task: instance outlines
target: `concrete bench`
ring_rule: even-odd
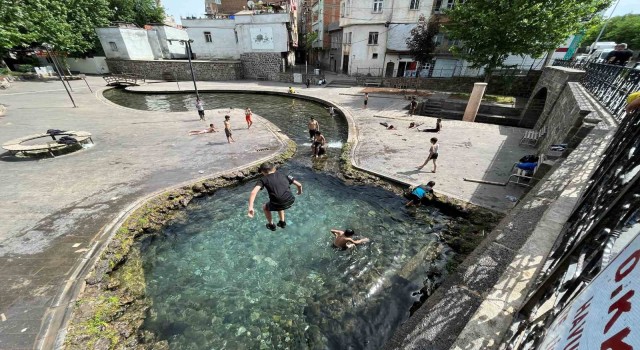
[[[57,142],[48,142],[43,144],[25,145],[21,143],[42,138],[50,137],[55,141],[57,136],[70,136],[76,139],[79,144],[89,141],[93,144],[91,133],[84,131],[66,131],[61,133],[53,135],[45,133],[41,134],[35,134],[26,136],[12,140],[3,143],[2,148],[6,150],[13,155],[20,153],[24,154],[28,152],[47,151],[52,157],[56,157],[52,151],[75,145],[73,144],[61,144]]]
[[[381,82],[365,82],[364,85],[367,86],[375,86],[379,87],[381,86]]]

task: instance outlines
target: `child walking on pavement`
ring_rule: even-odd
[[[276,231],[276,226],[273,222],[271,211],[277,211],[279,218],[278,227],[286,228],[285,214],[285,210],[290,208],[295,203],[295,198],[289,189],[291,184],[296,186],[298,195],[302,194],[302,184],[290,176],[277,172],[274,164],[268,162],[260,165],[259,171],[263,176],[256,184],[250,195],[249,202],[248,215],[251,219],[255,216],[254,206],[254,202],[258,193],[262,188],[266,188],[269,196],[269,202],[265,203],[262,208],[267,220],[266,227],[272,231]]]
[[[433,160],[433,168],[432,173],[436,173],[436,167],[437,169],[436,161],[438,157],[439,146],[437,138],[434,137],[430,139],[431,144],[428,157],[425,161],[421,166],[417,167],[418,171],[425,167],[430,160]]]
[[[197,97],[196,104],[196,108],[197,108],[200,119],[200,120],[204,121],[205,119],[204,105],[202,101],[198,98]]]

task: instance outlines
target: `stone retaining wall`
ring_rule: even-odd
[[[279,80],[279,76],[282,69],[283,59],[280,53],[269,53],[253,52],[251,53],[247,53],[241,54],[242,69],[243,69],[245,79],[251,79],[266,78],[266,80]]]
[[[179,79],[180,80],[190,80],[192,79],[188,61],[176,60],[130,60],[108,59],[106,61],[110,71],[114,74],[130,73],[140,75],[146,79],[167,80]],[[197,80],[208,81],[238,80],[243,78],[243,70],[241,61],[193,61],[193,69]]]

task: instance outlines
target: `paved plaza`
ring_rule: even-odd
[[[8,107],[6,117],[0,117],[0,142],[51,129],[84,130],[92,133],[95,144],[77,152],[55,158],[29,159],[0,154],[0,267],[0,349],[29,349],[50,341],[57,331],[51,310],[67,308],[66,300],[58,298],[69,286],[84,263],[84,259],[98,241],[105,240],[110,224],[142,200],[164,189],[258,162],[278,152],[282,146],[282,137],[270,123],[260,118],[251,130],[238,129],[234,135],[239,142],[227,145],[223,132],[189,137],[187,131],[205,128],[195,112],[170,113],[138,111],[117,106],[102,98],[100,93],[91,93],[81,80],[71,82],[78,108],[73,108],[59,81],[43,82],[15,82],[10,89],[0,91],[0,102]],[[407,101],[400,96],[370,94],[368,109],[363,109],[362,88],[311,87],[298,89],[298,93],[332,102],[341,108],[353,122],[351,139],[357,139],[353,162],[361,169],[409,184],[425,183],[431,179],[437,182],[436,191],[453,197],[504,213],[515,204],[506,196],[522,196],[523,189],[514,185],[503,187],[463,181],[463,177],[505,182],[512,166],[520,157],[535,151],[517,146],[524,130],[518,128],[445,120],[440,134],[418,132],[407,128],[410,121],[422,122],[424,127],[435,127],[435,118],[407,115]],[[236,81],[232,82],[200,82],[199,89],[247,91],[287,91],[287,83]],[[429,138],[433,136],[440,138],[440,155],[437,174],[430,173],[430,163],[422,172],[415,169],[426,158]],[[173,91],[176,83],[155,83],[131,89],[143,91]],[[104,80],[91,76],[88,80],[95,91],[104,87]],[[399,130],[386,130],[380,122],[393,123]]]

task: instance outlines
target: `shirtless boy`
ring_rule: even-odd
[[[321,154],[320,150],[324,147],[326,143],[326,139],[325,138],[320,131],[316,131],[313,139],[312,148],[313,157],[317,157]]]
[[[312,117],[311,117],[308,123],[308,127],[309,135],[310,139],[313,140],[316,134],[316,131],[319,131],[320,129],[318,121],[317,121]]]
[[[235,142],[235,141],[232,136],[230,121],[230,117],[229,115],[225,115],[225,119],[224,123],[225,129],[224,129],[226,137],[227,137],[228,143]]]
[[[246,122],[248,126],[248,129],[252,126],[253,122],[252,121],[252,114],[251,109],[247,107],[245,111],[245,116]]]
[[[296,186],[298,195],[302,194],[302,184],[290,176],[277,172],[274,164],[268,162],[260,165],[259,171],[263,176],[256,184],[250,195],[249,201],[248,216],[253,219],[255,213],[254,208],[254,202],[258,193],[262,188],[266,188],[269,196],[269,202],[265,203],[262,208],[267,220],[266,226],[269,230],[276,231],[276,226],[273,222],[271,211],[277,211],[279,216],[279,221],[277,227],[286,228],[285,214],[285,210],[290,208],[295,203],[295,198],[289,189],[291,184]]]
[[[331,232],[335,238],[333,245],[337,248],[339,248],[343,250],[354,247],[356,245],[369,242],[370,241],[368,238],[364,238],[357,240],[352,239],[355,233],[352,229],[347,229],[344,231],[332,229]]]

